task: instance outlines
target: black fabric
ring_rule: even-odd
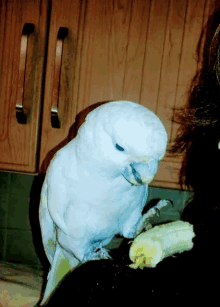
[[[220,253],[219,246],[218,230],[220,220],[219,213],[215,211],[211,211],[204,214],[200,213],[200,220],[194,220],[194,229],[196,236],[194,239],[194,246],[192,250],[165,259],[158,264],[156,268],[132,269],[126,266],[131,263],[129,256],[129,240],[125,240],[118,250],[111,251],[112,260],[105,260],[91,261],[84,264],[67,275],[53,294],[50,300],[46,306],[76,306],[76,300],[82,306],[92,305],[97,306],[103,306],[103,304],[127,305],[146,303],[146,307],[150,302],[159,303],[180,303],[184,301],[189,302],[208,299],[210,304],[219,298],[219,257]],[[193,204],[186,209],[183,215],[183,220],[193,220]]]

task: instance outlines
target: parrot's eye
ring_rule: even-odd
[[[115,144],[116,149],[120,151],[124,151],[124,148],[119,145],[116,143],[116,146]]]

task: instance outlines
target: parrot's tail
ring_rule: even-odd
[[[55,253],[52,265],[49,274],[48,273],[46,288],[44,294],[42,302],[41,300],[41,305],[45,304],[45,303],[49,298],[53,291],[61,280],[72,268],[73,263],[70,263],[69,259],[65,256],[61,247],[59,244],[57,244]],[[74,264],[75,268],[79,263],[78,260],[74,258],[75,262]],[[73,262],[73,258],[72,261],[70,262]]]

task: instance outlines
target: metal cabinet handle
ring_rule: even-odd
[[[19,67],[18,84],[17,90],[16,109],[16,116],[18,123],[22,124],[26,124],[28,119],[28,113],[24,111],[24,106],[23,102],[24,98],[25,78],[26,65],[27,57],[27,53],[29,36],[33,33],[35,28],[33,24],[29,23],[25,23],[24,27],[23,28],[21,38],[20,59]]]
[[[52,94],[51,116],[51,124],[53,128],[61,128],[61,123],[62,119],[60,118],[58,110],[59,106],[59,100],[60,82],[61,72],[63,53],[63,48],[64,40],[68,34],[68,29],[64,27],[60,27],[58,32],[57,39],[56,50],[55,61],[54,76]]]

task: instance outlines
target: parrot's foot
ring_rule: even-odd
[[[107,250],[107,249],[100,247],[102,248],[98,248],[94,251],[86,255],[85,256],[83,259],[82,263],[84,263],[91,260],[95,260],[108,259],[112,259],[109,254]]]
[[[104,248],[98,248],[96,251],[96,255],[98,258],[99,259],[112,259],[108,252],[108,250]]]
[[[151,228],[152,228],[152,226],[150,222],[150,218],[151,218],[156,215],[160,216],[160,212],[163,208],[171,205],[172,206],[173,206],[172,202],[169,200],[160,200],[158,203],[144,214],[143,217],[142,221],[136,230],[135,235],[136,236],[140,234],[143,230],[146,231]]]
[[[142,221],[136,230],[134,237],[138,236],[144,229],[145,231],[152,228],[152,226],[148,220],[149,219],[144,219],[144,217]]]

